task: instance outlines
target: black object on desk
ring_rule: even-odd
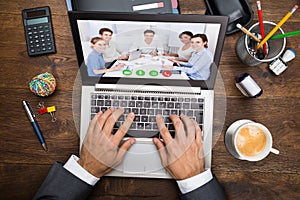
[[[225,0],[227,1],[221,0],[205,0],[207,6],[206,15],[215,15],[228,16],[229,18],[226,34],[231,34],[236,32],[240,30],[236,27],[238,23],[245,27],[246,26],[252,21],[253,17],[253,11],[250,5],[247,0]]]
[[[73,11],[90,11],[113,12],[133,12],[145,14],[152,14],[169,13],[173,13],[172,2],[171,0],[116,0],[100,0],[94,1],[96,0],[71,0],[72,6]]]
[[[34,8],[28,9],[24,9],[22,12],[26,40],[27,46],[28,55],[31,56],[43,55],[45,54],[56,53],[53,30],[52,25],[50,9],[47,5],[44,7]]]

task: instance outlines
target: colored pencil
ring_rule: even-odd
[[[275,35],[270,38],[270,40],[277,39],[286,38],[284,37],[289,37],[293,36],[298,35],[300,34],[300,30],[296,31],[295,31],[282,34]]]
[[[262,13],[261,2],[259,1],[257,1],[257,7],[258,13],[259,23],[261,35],[262,39],[264,39],[265,35],[264,31],[264,27]],[[264,53],[267,57],[268,52],[267,49],[267,45],[265,44],[263,44],[263,47]]]
[[[244,32],[244,33],[248,35],[254,39],[258,42],[262,41],[254,35],[248,30],[242,26],[242,25],[238,23],[237,25],[236,23],[237,28],[238,28]]]
[[[269,38],[273,36],[278,29],[285,23],[298,8],[298,5],[295,5],[281,20],[271,31],[259,44],[257,47],[257,49],[261,48],[267,41],[268,39],[269,41]]]

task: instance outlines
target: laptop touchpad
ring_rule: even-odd
[[[159,154],[154,144],[134,144],[130,149],[126,155],[124,159],[124,166],[123,164],[124,173],[158,173],[164,171],[164,168],[162,167]]]

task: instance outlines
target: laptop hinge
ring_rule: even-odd
[[[164,86],[144,85],[125,85],[108,84],[96,84],[95,86],[95,90],[98,91],[103,91],[103,90],[116,92],[117,91],[123,92],[142,93],[165,93],[172,94],[176,93],[185,94],[195,94],[200,95],[201,93],[201,88],[199,87],[194,87],[188,86],[190,87],[180,86]]]

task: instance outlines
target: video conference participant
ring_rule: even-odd
[[[174,56],[178,58],[170,58],[171,61],[175,60],[179,61],[184,62],[188,61],[191,57],[193,51],[194,51],[191,45],[191,39],[193,35],[193,33],[189,31],[183,31],[183,32],[179,34],[179,38],[183,45],[178,49],[177,54],[163,54],[166,56]]]
[[[64,166],[62,163],[57,162],[53,165],[47,177],[33,199],[65,199],[72,200],[76,199],[81,200],[87,198],[93,187],[99,180],[104,175],[109,172],[123,160],[124,156],[128,150],[134,144],[135,140],[133,137],[125,141],[120,145],[121,140],[129,129],[135,117],[134,113],[128,114],[124,122],[115,134],[112,134],[113,127],[120,116],[124,113],[124,109],[121,108],[117,109],[108,109],[105,113],[100,112],[96,114],[90,124],[80,152],[80,159],[73,154]],[[176,180],[181,192],[180,199],[192,200],[207,199],[222,200],[226,198],[223,190],[216,178],[209,169],[205,171],[204,166],[204,159],[202,147],[202,137],[201,130],[196,121],[184,115],[171,115],[170,117],[176,129],[176,136],[173,138],[166,127],[162,115],[156,117],[157,124],[164,142],[163,144],[158,138],[154,138],[153,141],[159,152],[163,165],[172,177]]]
[[[116,66],[112,68],[107,69],[105,66],[105,62],[103,56],[103,52],[104,52],[106,48],[106,44],[104,40],[102,38],[98,37],[93,37],[91,40],[91,44],[92,52],[88,55],[87,62],[87,71],[89,76],[96,76],[100,77],[105,73],[118,70],[123,68],[125,65],[121,63]]]
[[[111,29],[107,28],[101,28],[99,31],[99,33],[100,37],[104,40],[106,44],[106,48],[103,54],[104,59],[106,63],[110,63],[117,59],[120,60],[126,60],[128,59],[128,55],[118,46],[118,44],[112,41],[111,41],[113,33],[113,32]]]
[[[148,30],[150,29],[146,30],[145,30],[143,35],[144,37],[143,39],[134,43],[133,44],[130,49],[130,51],[140,50],[141,54],[147,54],[152,56],[156,56],[164,54],[163,47],[160,41],[156,40],[154,40],[155,34],[156,33],[152,30]]]
[[[191,44],[194,51],[192,54],[191,58],[186,62],[181,62],[174,59],[173,62],[179,64],[180,67],[174,66],[163,66],[164,69],[169,69],[178,70],[184,72],[188,75],[191,80],[206,80],[209,78],[210,74],[210,67],[213,61],[213,56],[211,52],[209,51],[208,46],[208,40],[206,35],[204,34],[195,34],[191,39]]]

